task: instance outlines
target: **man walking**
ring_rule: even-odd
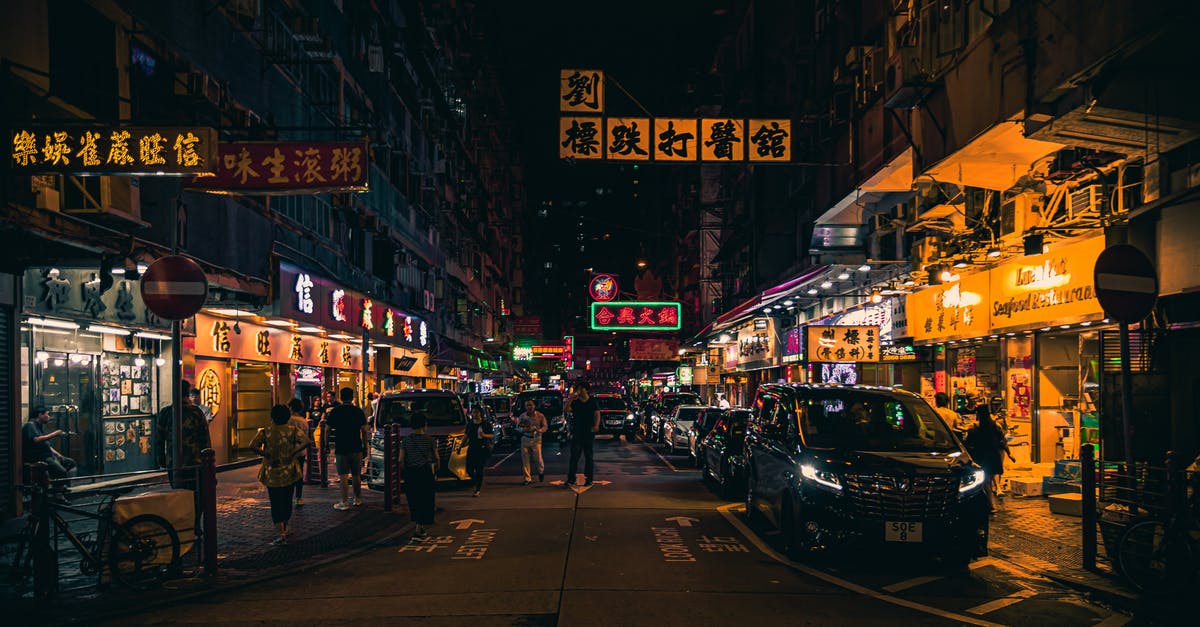
[[[585,459],[585,486],[592,486],[594,478],[594,448],[595,434],[599,429],[600,416],[597,403],[590,395],[590,386],[585,380],[575,383],[575,395],[570,404],[571,420],[571,440],[569,470],[566,485],[570,486],[576,483],[578,464],[581,453]]]
[[[364,442],[369,435],[369,429],[365,415],[362,410],[353,404],[354,390],[347,387],[340,390],[341,403],[332,408],[327,414],[325,420],[329,434],[334,443],[337,472],[340,478],[342,500],[333,507],[341,512],[350,508],[349,495],[349,479],[353,477],[354,497],[353,506],[361,506],[361,481],[363,462]]]
[[[53,439],[66,434],[61,428],[49,433],[45,433],[45,426],[51,417],[45,407],[39,406],[33,409],[31,417],[22,428],[23,444],[23,455],[24,463],[33,464],[41,462],[46,464],[49,475],[53,479],[67,478],[76,465],[75,461],[58,452],[49,442]]]
[[[529,485],[531,481],[531,456],[535,464],[538,474],[539,482],[544,481],[544,462],[542,454],[542,434],[548,430],[548,424],[544,414],[535,410],[535,404],[533,400],[525,400],[525,412],[519,417],[518,426],[521,433],[521,455],[524,474],[524,485]]]

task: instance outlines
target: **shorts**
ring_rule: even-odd
[[[335,453],[337,474],[342,475],[360,474],[362,468],[363,456],[363,452],[357,452],[353,453]]]

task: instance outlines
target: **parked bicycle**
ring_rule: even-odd
[[[1191,484],[1191,495],[1183,506],[1173,508],[1164,516],[1147,516],[1132,520],[1122,535],[1117,546],[1118,568],[1137,589],[1150,594],[1173,594],[1188,588],[1196,578],[1200,563],[1200,488],[1198,484],[1199,475],[1194,475]]]
[[[50,529],[45,537],[51,538],[60,533],[80,557],[80,572],[88,576],[102,574],[106,566],[114,581],[133,589],[147,589],[160,583],[178,563],[181,549],[178,533],[166,519],[153,514],[142,514],[120,523],[114,520],[113,513],[117,496],[132,491],[132,487],[94,492],[100,496],[100,504],[87,507],[73,504],[61,488],[23,485],[21,489],[27,495],[44,497]],[[42,522],[32,513],[26,517],[26,524],[17,537],[17,545],[10,564],[9,579],[17,584],[33,577]],[[95,531],[76,532],[64,517],[64,513],[96,522]],[[58,568],[58,558],[53,545],[42,548],[54,568]]]

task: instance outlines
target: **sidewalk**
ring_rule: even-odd
[[[277,536],[271,518],[266,489],[257,480],[258,466],[223,471],[217,477],[218,576],[212,579],[194,578],[169,581],[160,589],[141,593],[114,586],[103,591],[95,590],[95,577],[82,576],[78,567],[78,558],[73,551],[62,551],[60,588],[89,588],[61,594],[56,600],[53,608],[40,614],[49,622],[73,622],[84,614],[90,618],[119,613],[132,603],[140,607],[172,601],[182,596],[288,573],[353,553],[405,530],[409,521],[406,509],[384,512],[382,493],[363,489],[363,506],[346,511],[335,510],[332,505],[340,500],[340,486],[334,481],[327,488],[307,484],[304,489],[305,506],[295,509],[291,522],[292,533],[286,546],[271,546]],[[32,610],[31,600],[14,601],[11,592],[0,581],[0,599],[20,604],[24,610]],[[185,557],[185,564],[194,564],[193,555]]]

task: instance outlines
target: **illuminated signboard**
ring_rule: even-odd
[[[593,277],[589,283],[589,294],[594,301],[605,302],[609,302],[615,300],[618,295],[618,284],[616,280],[612,275],[604,274],[598,274]]]
[[[535,345],[530,347],[533,359],[549,359],[562,360],[569,352],[566,346],[562,345]]]
[[[563,361],[570,367],[573,361],[574,336],[564,336],[563,341],[564,348],[562,356]]]
[[[560,69],[560,82],[559,105],[560,111],[569,112],[584,112],[601,113],[604,109],[604,72],[595,70],[571,69]]]
[[[877,362],[880,358],[878,339],[878,328],[871,326],[843,326],[811,325],[806,328],[807,357],[809,362]]]
[[[532,347],[526,346],[517,346],[513,348],[513,361],[531,361],[533,358],[533,354]]]
[[[902,344],[900,345],[893,345],[881,346],[880,351],[881,361],[886,362],[896,362],[917,361],[919,356],[915,348],[912,344]]]
[[[636,331],[672,331],[681,329],[681,304],[676,302],[613,301],[615,302],[591,302],[590,323],[591,329],[613,331],[619,330]]]
[[[634,118],[581,115],[573,113],[560,117],[557,147],[561,159],[608,161],[719,162],[787,163],[791,161],[792,125],[789,119],[703,118]]]
[[[113,127],[78,125],[37,125],[13,128],[11,137],[10,166],[14,172],[26,174],[47,172],[109,175],[170,176],[210,174],[216,169],[216,132],[213,128],[195,127]]]
[[[208,191],[272,193],[310,193],[314,191],[366,191],[368,182],[368,150],[366,142],[223,142],[218,145],[218,159],[215,176],[197,177],[188,187]]]
[[[782,357],[782,363],[796,363],[802,361],[804,356],[803,343],[804,336],[800,327],[790,328],[786,333],[785,342]]]

